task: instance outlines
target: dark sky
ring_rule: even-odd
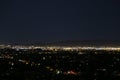
[[[25,42],[46,42],[57,41],[62,40],[60,41],[67,40],[93,40],[97,39],[114,40],[120,39],[120,1],[118,0],[0,0],[0,41],[7,42],[16,42],[20,41]]]

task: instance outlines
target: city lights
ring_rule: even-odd
[[[20,78],[24,79],[23,73],[24,74],[26,75],[26,79],[41,79],[46,80],[47,77],[54,80],[57,78],[61,78],[61,80],[71,80],[70,76],[71,77],[77,78],[85,80],[89,79],[94,80],[100,79],[101,77],[108,76],[111,78],[115,78],[120,76],[120,68],[119,70],[120,64],[120,48],[118,47],[89,47],[83,46],[85,47],[75,46],[70,47],[68,46],[26,46],[16,45],[18,46],[6,45],[2,45],[0,48],[0,60],[1,72],[0,77],[4,75],[5,79],[10,77],[12,79],[16,79],[16,77],[22,77]]]

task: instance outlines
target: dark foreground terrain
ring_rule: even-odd
[[[28,50],[24,50],[6,49],[0,49],[0,80],[41,80],[120,80],[120,51],[111,51],[95,50],[91,50],[73,51],[48,51],[46,50],[44,51],[40,49]]]

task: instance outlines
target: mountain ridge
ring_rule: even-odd
[[[15,43],[0,43],[0,44],[11,45],[29,45],[42,46],[120,46],[120,40],[65,40],[67,41],[63,41],[49,42],[41,42],[31,43],[33,42],[29,43],[21,43],[23,42]]]

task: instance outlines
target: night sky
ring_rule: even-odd
[[[55,41],[74,40],[96,40],[100,39],[105,40],[120,40],[120,1],[118,0],[0,0],[0,41],[3,42],[20,42],[18,41],[25,42],[50,42]]]

